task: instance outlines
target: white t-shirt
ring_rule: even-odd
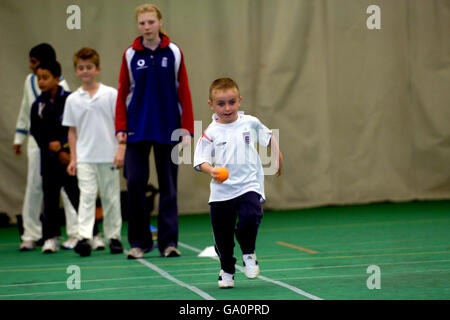
[[[202,136],[198,141],[194,155],[194,169],[200,170],[199,166],[204,162],[217,167],[226,167],[229,172],[229,178],[220,184],[212,179],[210,185],[211,190],[209,202],[230,200],[250,191],[254,191],[261,195],[263,201],[265,200],[264,187],[264,174],[260,158],[255,145],[256,142],[265,147],[269,145],[272,135],[272,131],[265,126],[255,117],[239,112],[237,120],[229,124],[221,124],[216,121],[217,115],[213,114],[213,121],[205,131]]]
[[[117,89],[101,84],[92,99],[89,93],[80,87],[76,91],[69,95],[66,101],[62,124],[65,126],[75,127],[77,131],[77,142],[76,146],[77,162],[96,163],[113,163],[118,144],[115,135],[115,109],[117,94]]]

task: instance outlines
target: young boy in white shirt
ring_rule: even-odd
[[[120,202],[120,178],[116,158],[117,153],[121,154],[125,153],[125,144],[119,146],[115,137],[115,107],[117,96],[117,90],[98,82],[97,77],[100,72],[100,59],[98,53],[93,49],[85,47],[79,50],[74,57],[75,74],[82,81],[82,86],[69,96],[66,102],[63,120],[63,125],[70,127],[68,135],[71,154],[71,159],[67,169],[69,175],[77,175],[80,192],[80,201],[78,213],[79,221],[79,240],[74,251],[83,256],[89,256],[91,252],[91,242],[93,235],[93,229],[96,217],[95,213],[97,193],[99,187],[103,213],[103,227],[104,235],[108,239],[111,253],[122,253],[121,234],[122,220]]]
[[[211,220],[215,243],[215,249],[219,257],[221,266],[218,284],[220,288],[234,288],[234,277],[236,260],[233,255],[234,249],[234,234],[242,250],[245,275],[249,278],[256,278],[259,274],[259,267],[255,253],[255,246],[258,227],[263,216],[261,203],[265,201],[264,186],[264,174],[260,158],[254,145],[256,141],[263,146],[270,146],[276,155],[275,171],[277,176],[281,175],[282,161],[282,156],[275,139],[272,139],[272,132],[255,117],[247,115],[238,111],[242,100],[237,84],[231,78],[222,78],[214,81],[210,87],[210,95],[208,103],[214,113],[212,122],[198,141],[194,156],[194,168],[208,174],[212,177],[210,185],[211,191],[209,200]],[[221,183],[217,167],[225,167],[229,172],[229,178]]]

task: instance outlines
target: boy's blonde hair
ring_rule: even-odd
[[[151,12],[155,12],[158,19],[161,20],[162,20],[162,15],[160,10],[156,5],[150,4],[144,4],[135,8],[135,12],[136,20],[137,20],[139,15],[144,13]],[[166,36],[167,36],[167,34],[164,30],[163,32],[162,28],[158,31],[161,33]]]
[[[97,51],[91,48],[87,47],[84,47],[75,53],[73,61],[74,61],[74,67],[76,68],[79,60],[90,60],[98,69],[100,65],[100,59],[99,55]]]
[[[214,89],[215,90],[221,90],[223,91],[231,89],[236,89],[239,95],[239,88],[236,82],[230,78],[220,78],[215,80],[214,80],[210,86],[209,91],[209,100],[213,102],[213,97],[212,97]]]

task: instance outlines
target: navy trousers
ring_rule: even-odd
[[[235,244],[234,239],[235,234],[243,254],[250,254],[255,252],[256,239],[259,226],[263,216],[263,212],[260,201],[260,195],[255,192],[248,192],[238,197],[230,200],[210,203],[210,215],[213,231],[215,243],[215,249],[219,257],[222,269],[227,273],[234,274],[236,260],[234,257],[234,248]]]
[[[149,158],[150,152],[153,146],[154,152],[160,197],[159,202],[158,225],[158,247],[161,253],[169,246],[173,246],[177,247],[178,239],[178,218],[177,195],[177,181],[178,165],[172,162],[171,155],[172,149],[175,145],[167,144],[161,144],[151,141],[142,141],[140,142],[128,143],[125,156],[124,175],[127,180],[128,202],[128,239],[131,247],[138,247],[147,251],[153,247],[153,242],[150,230],[150,213],[147,207],[146,196],[146,189],[150,175],[150,167]]]
[[[66,171],[66,166],[61,164],[54,156],[53,158],[43,159],[43,163],[41,168],[44,205],[43,215],[41,216],[43,231],[43,239],[45,240],[62,235],[61,234],[60,229],[60,220],[58,216],[59,212],[60,198],[60,194],[61,188],[64,188],[75,210],[78,211],[79,197],[79,191],[76,176],[69,176]]]

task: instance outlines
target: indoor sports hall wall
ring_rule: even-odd
[[[242,110],[258,117],[270,128],[279,129],[281,149],[284,155],[284,174],[279,178],[266,176],[267,208],[298,208],[332,204],[348,204],[390,200],[394,201],[450,198],[450,0],[158,0],[154,2],[163,12],[163,26],[171,38],[184,52],[194,105],[194,116],[204,130],[212,117],[207,102],[209,85],[217,77],[230,76],[238,82],[243,97]],[[90,46],[100,51],[102,72],[99,80],[116,88],[122,53],[137,34],[133,8],[145,1],[100,0],[1,0],[0,5],[0,35],[2,42],[0,53],[0,129],[0,210],[12,216],[20,214],[26,178],[26,155],[16,156],[11,148],[25,77],[28,73],[28,51],[33,46],[45,41],[52,44],[63,67],[63,73],[72,89],[79,85],[73,71],[72,55],[83,46]],[[206,175],[195,172],[189,164],[182,164],[179,171],[179,207],[181,213],[208,212],[209,180]],[[76,22],[74,12],[66,13],[70,4],[80,7],[80,29],[69,30],[67,22]],[[372,5],[377,5],[380,11],[366,11]],[[156,184],[156,173],[154,169],[151,181]],[[378,23],[382,29],[369,29]]]

